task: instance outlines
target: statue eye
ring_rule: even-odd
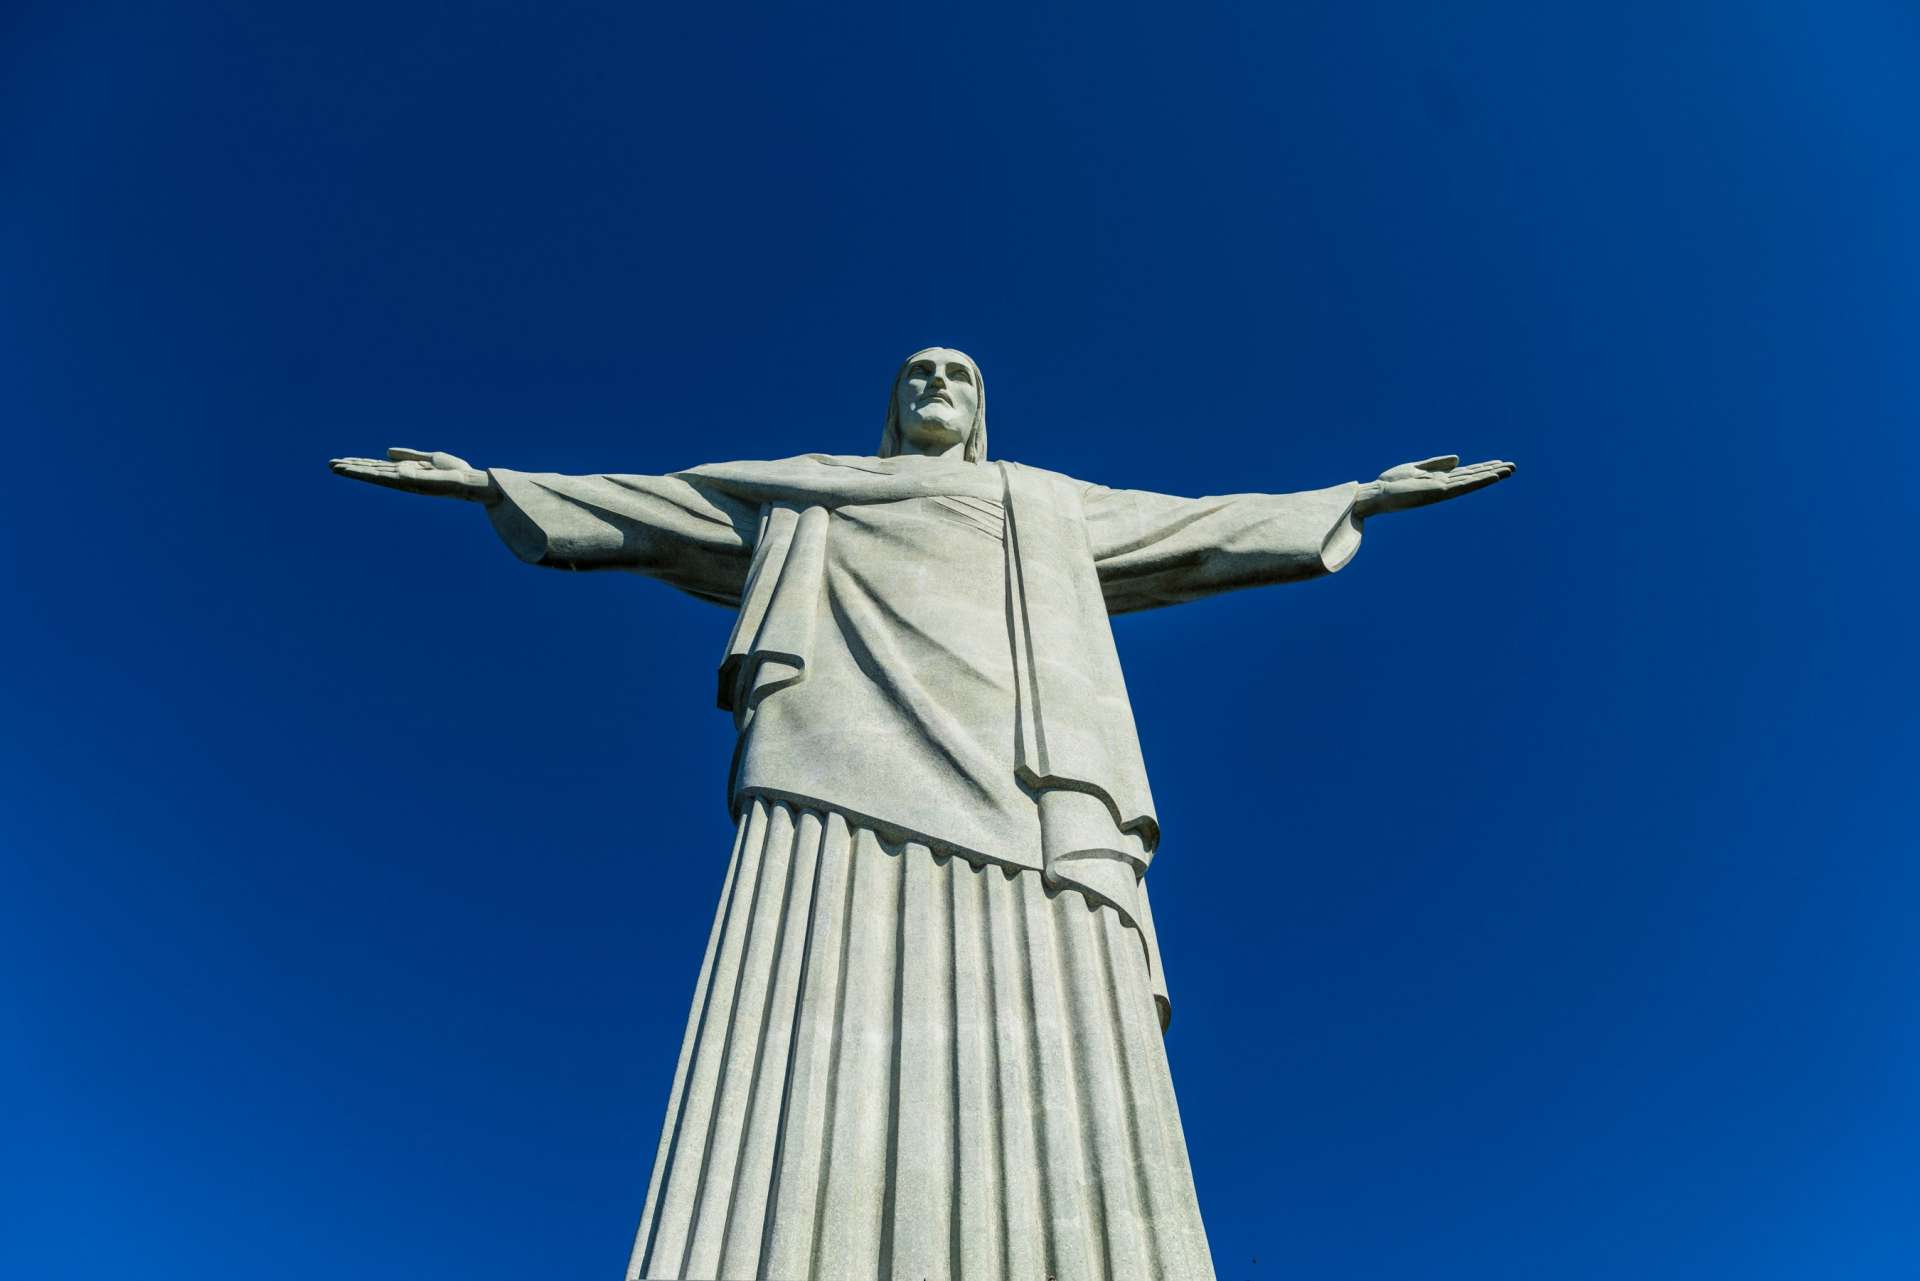
[[[958,381],[971,381],[971,374],[963,367],[957,367],[951,372],[950,377]]]

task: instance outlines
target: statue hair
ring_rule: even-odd
[[[901,440],[898,416],[898,391],[902,380],[914,361],[932,351],[955,349],[934,347],[917,350],[902,362],[891,385],[883,435],[877,454],[882,458],[894,457],[901,452]],[[965,360],[973,375],[976,392],[977,408],[975,419],[963,445],[963,459],[971,464],[985,460],[987,443],[986,420],[986,397],[983,378],[976,362],[964,353],[954,352]]]

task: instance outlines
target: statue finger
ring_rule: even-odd
[[[1446,488],[1446,496],[1451,497],[1481,489],[1496,483],[1505,477],[1499,472],[1488,472],[1471,476],[1449,484]]]
[[[334,474],[383,486],[402,486],[407,483],[395,464],[370,460],[341,460],[330,465]]]
[[[1447,472],[1452,470],[1459,464],[1459,457],[1455,455],[1443,455],[1429,458],[1413,464],[1415,468],[1425,472]]]
[[[434,457],[433,453],[402,447],[390,447],[387,451],[388,458],[396,462],[410,461],[419,462],[431,462]]]

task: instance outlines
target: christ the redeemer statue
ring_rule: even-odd
[[[563,475],[476,469],[450,454],[391,449],[388,460],[336,459],[335,473],[401,490],[477,500],[514,553],[540,566],[638,571],[737,612],[718,676],[718,702],[739,730],[728,793],[738,832],[692,1006],[628,1276],[632,1278],[1190,1279],[1214,1276],[1161,1035],[1170,1014],[1144,878],[1160,836],[1108,616],[1337,571],[1355,554],[1365,519],[1466,494],[1510,475],[1511,464],[1435,458],[1318,491],[1190,499],[1102,486],[989,458],[981,371],[962,352],[933,347],[910,356],[896,377],[877,454],[714,464],[665,475]]]

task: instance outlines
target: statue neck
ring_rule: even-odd
[[[924,447],[912,441],[902,438],[899,444],[898,452],[899,456],[920,456],[940,458],[949,458],[956,461],[964,461],[966,445],[965,439],[946,446],[936,446]]]

